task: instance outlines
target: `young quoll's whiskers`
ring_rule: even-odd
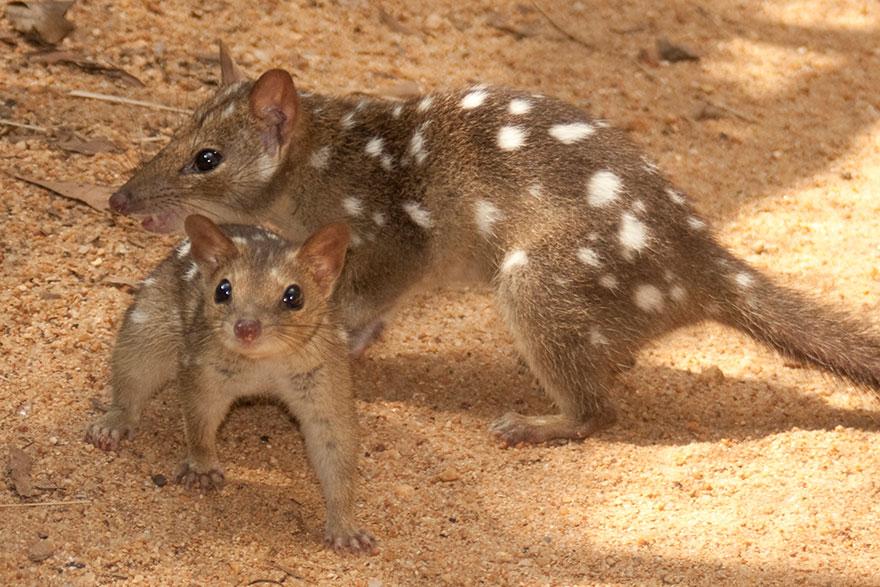
[[[350,231],[345,224],[330,224],[317,231],[299,247],[270,232],[253,226],[227,225],[219,228],[204,216],[192,215],[184,222],[189,239],[182,242],[147,279],[127,312],[112,357],[112,405],[104,417],[89,428],[86,439],[104,450],[116,450],[121,440],[132,435],[146,402],[157,389],[172,381],[177,388],[183,410],[188,452],[176,479],[188,487],[215,489],[225,481],[216,452],[216,432],[233,402],[241,396],[270,393],[279,399],[299,421],[310,460],[317,471],[327,506],[326,541],[336,549],[372,552],[375,539],[357,526],[353,511],[357,450],[357,435],[346,342],[331,295],[343,266]]]

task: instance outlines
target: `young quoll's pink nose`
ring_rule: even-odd
[[[261,324],[258,320],[246,319],[238,319],[234,325],[234,335],[240,340],[244,342],[250,343],[257,339],[261,332]]]

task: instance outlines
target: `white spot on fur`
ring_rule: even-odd
[[[182,278],[186,281],[192,281],[198,273],[198,266],[194,263],[192,263],[184,274]]]
[[[525,144],[526,134],[522,128],[515,126],[504,126],[499,129],[497,139],[499,148],[505,151],[517,150]]]
[[[657,165],[646,157],[642,155],[641,159],[643,163],[643,169],[648,173],[652,174],[656,174],[659,169]]]
[[[748,273],[744,272],[740,272],[734,278],[737,285],[744,289],[752,287],[754,284],[754,278]]]
[[[687,218],[687,222],[690,228],[694,230],[702,230],[706,226],[705,222],[698,218],[694,216],[690,216]]]
[[[610,274],[605,274],[600,277],[599,281],[600,285],[608,289],[616,289],[618,286],[618,279],[614,275]]]
[[[644,203],[641,199],[638,199],[633,202],[633,209],[635,213],[641,214],[645,214],[646,210],[646,207]]]
[[[528,257],[526,251],[520,249],[516,249],[508,253],[505,257],[501,266],[501,271],[504,273],[508,273],[519,267],[526,265],[528,261]]]
[[[421,99],[417,107],[417,111],[421,113],[425,112],[432,106],[433,102],[433,96],[426,96]]]
[[[425,141],[423,132],[428,123],[424,123],[418,127],[411,138],[409,148],[409,152],[412,156],[417,164],[422,164],[427,156],[424,146],[425,145]]]
[[[363,205],[362,201],[358,198],[354,197],[345,197],[342,202],[343,207],[347,213],[351,216],[360,216],[363,210]]]
[[[355,247],[360,247],[363,243],[363,238],[358,234],[352,231],[351,236],[351,246],[357,248]]]
[[[529,186],[527,190],[530,196],[535,197],[533,198],[538,198],[542,197],[543,193],[543,187],[541,183],[536,182]]]
[[[670,290],[669,294],[672,300],[676,302],[682,302],[686,298],[687,294],[685,289],[681,286],[675,285]]]
[[[685,203],[685,199],[682,194],[671,188],[666,188],[665,192],[672,202],[679,205],[683,205]]]
[[[190,253],[191,247],[191,243],[189,239],[185,239],[177,246],[176,251],[176,255],[178,259],[181,259]]]
[[[473,109],[481,106],[484,102],[488,95],[488,92],[483,89],[478,89],[465,95],[461,101],[461,108],[466,109]]]
[[[146,277],[142,282],[142,287],[150,287],[154,286],[157,282],[157,280],[153,277]]]
[[[380,163],[383,168],[387,171],[391,171],[393,167],[393,162],[394,160],[392,156],[384,152],[380,157]]]
[[[602,170],[593,174],[588,183],[587,189],[588,195],[588,204],[594,207],[601,207],[609,204],[617,200],[622,186],[621,179],[614,173],[608,170]]]
[[[549,134],[564,144],[572,144],[585,138],[590,136],[595,132],[595,128],[590,124],[582,122],[565,124],[557,124],[550,127]]]
[[[420,205],[419,203],[411,201],[403,204],[403,208],[413,221],[414,223],[423,228],[430,228],[434,225],[429,211]]]
[[[629,258],[633,253],[637,253],[644,249],[649,239],[648,230],[644,223],[643,223],[630,212],[626,212],[622,215],[618,235],[619,241],[624,250],[624,254]]]
[[[591,242],[595,242],[599,240],[599,234],[596,232],[590,232],[587,237]]]
[[[375,157],[380,156],[383,150],[383,146],[384,142],[381,137],[373,137],[367,144],[365,148],[365,152],[369,155]]]
[[[355,111],[352,111],[343,116],[340,121],[340,124],[343,129],[349,129],[354,125],[355,121]]]
[[[331,152],[331,146],[323,146],[311,154],[309,162],[312,167],[319,169],[323,169],[327,167]]]
[[[475,220],[480,232],[487,236],[491,235],[494,224],[505,217],[504,213],[494,204],[484,199],[478,199],[475,203],[474,209],[475,213]]]
[[[577,257],[579,261],[586,265],[597,268],[601,266],[601,261],[597,253],[593,249],[586,247],[580,247],[577,252]]]
[[[265,232],[266,236],[271,240],[279,241],[283,239],[274,233],[270,232]]]
[[[385,223],[385,217],[383,213],[381,212],[376,212],[372,214],[372,219],[374,223],[378,226],[383,226]]]
[[[247,245],[248,244],[248,240],[246,238],[238,236],[234,236],[231,240],[238,245],[243,247]]]
[[[222,118],[228,118],[233,114],[235,110],[236,104],[235,102],[230,102],[224,109],[222,113]]]
[[[130,314],[130,319],[133,323],[137,324],[141,324],[146,323],[149,319],[148,313],[144,311],[139,308],[134,308]]]
[[[604,345],[609,343],[608,339],[595,327],[591,327],[589,335],[589,339],[591,344],[595,346]]]
[[[392,108],[391,113],[393,118],[399,118],[403,110],[403,105],[401,104],[397,104]]]
[[[531,102],[527,100],[523,99],[513,99],[509,104],[508,109],[509,113],[513,115],[522,115],[527,113],[531,110],[532,106]]]
[[[648,284],[642,284],[635,288],[633,297],[636,305],[642,310],[646,312],[659,312],[663,310],[664,302],[664,297],[662,292],[655,286]]]

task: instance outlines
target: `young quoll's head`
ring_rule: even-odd
[[[170,232],[180,230],[184,218],[190,213],[201,213],[219,222],[247,222],[253,220],[252,213],[268,204],[269,186],[286,157],[290,146],[301,132],[299,97],[289,72],[278,69],[268,71],[255,81],[246,80],[234,64],[225,48],[221,43],[222,84],[216,95],[202,105],[156,156],[137,170],[134,174],[109,200],[110,208],[119,213],[142,217],[142,227],[154,232]]]
[[[213,336],[229,350],[254,358],[293,354],[310,344],[314,338],[327,336],[328,300],[343,266],[350,233],[346,224],[330,224],[318,230],[299,247],[293,245],[271,233],[255,227],[233,226],[226,233],[205,216],[191,215],[185,219],[185,230],[190,239],[192,257],[198,267],[202,280],[202,306],[205,320]]]

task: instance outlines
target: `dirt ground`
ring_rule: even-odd
[[[70,90],[85,90],[189,108],[207,97],[218,80],[214,40],[223,37],[251,76],[276,65],[290,68],[301,87],[327,93],[384,92],[412,81],[425,91],[482,81],[558,95],[622,126],[693,199],[734,251],[775,277],[877,322],[880,277],[880,5],[872,0],[755,0],[657,3],[649,0],[554,2],[420,2],[341,0],[171,2],[80,0],[68,15],[77,28],[59,47],[124,68],[145,87],[62,63],[46,64],[27,55],[35,49],[0,20],[0,119],[39,126],[47,132],[0,124],[0,330],[0,458],[16,446],[33,458],[35,496],[25,499],[0,482],[0,583],[11,585],[120,583],[137,584],[552,585],[880,585],[880,401],[843,383],[788,363],[736,333],[710,324],[677,333],[644,350],[617,393],[619,424],[587,442],[502,450],[486,430],[491,420],[509,409],[539,414],[552,409],[518,359],[487,294],[455,291],[422,296],[404,308],[384,338],[355,367],[363,433],[358,515],[381,542],[375,557],[340,556],[322,548],[323,504],[297,430],[278,408],[263,403],[234,410],[222,430],[220,449],[229,484],[218,494],[200,496],[168,482],[183,452],[183,434],[174,390],[162,391],[146,412],[140,435],[117,454],[105,454],[82,442],[83,431],[106,399],[109,350],[131,291],[118,281],[141,279],[176,240],[146,233],[133,221],[91,209],[10,177],[9,173],[114,186],[163,145],[184,114],[72,97]],[[86,156],[62,148],[70,134],[110,139],[118,150]],[[658,62],[655,42],[664,37],[700,56],[699,61]]]

